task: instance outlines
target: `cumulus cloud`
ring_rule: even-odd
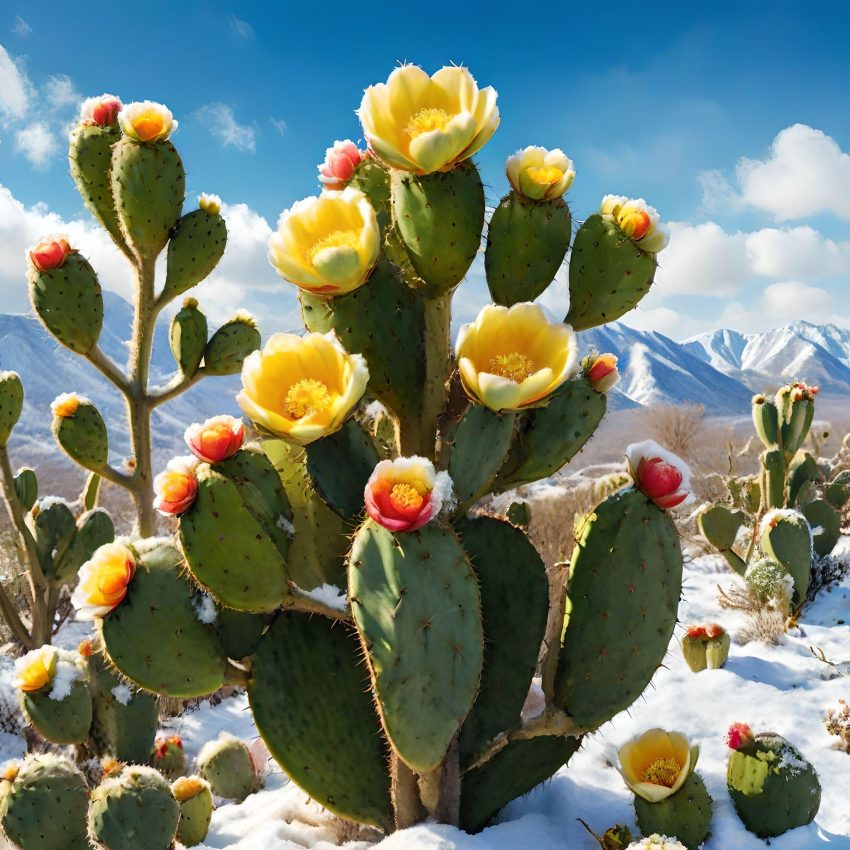
[[[783,229],[765,228],[746,235],[746,246],[752,273],[768,277],[816,278],[850,273],[850,241],[838,243],[825,237],[809,225]]]
[[[231,146],[245,152],[255,153],[256,147],[256,131],[251,126],[240,124],[236,119],[232,107],[220,102],[206,104],[196,111],[195,116],[206,128],[211,134],[221,142],[223,146]]]
[[[28,23],[19,15],[17,15],[11,31],[12,33],[21,38],[27,38],[32,33],[32,29]]]
[[[60,109],[71,106],[75,107],[82,99],[71,78],[66,75],[55,75],[48,78],[43,87],[43,93],[49,105],[55,109]]]
[[[835,317],[835,304],[833,296],[825,289],[809,285],[799,281],[783,281],[766,286],[753,307],[737,302],[727,305],[721,315],[720,324],[744,331],[760,331],[766,328],[785,325],[792,321],[802,320],[818,323],[833,321]]]
[[[5,49],[0,44],[0,111],[6,118],[20,119],[25,113],[31,89],[31,85],[25,71],[16,63]]]
[[[15,135],[15,149],[26,157],[35,168],[40,169],[46,168],[50,159],[59,149],[59,144],[54,134],[45,122],[34,122],[17,131]]]

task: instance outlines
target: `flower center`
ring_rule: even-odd
[[[527,175],[533,182],[543,186],[548,186],[556,183],[563,178],[564,172],[560,169],[554,166],[544,166],[538,167],[532,166],[527,169]]]
[[[631,238],[637,241],[646,236],[650,228],[651,222],[650,216],[645,211],[637,211],[621,217],[620,222],[620,226],[624,233]]]
[[[436,130],[444,130],[452,117],[444,110],[440,108],[425,108],[418,111],[410,120],[405,129],[406,134],[412,139],[414,139],[422,134]]]
[[[319,380],[311,379],[302,379],[294,384],[288,389],[283,406],[284,413],[291,419],[298,420],[308,415],[326,410],[331,405],[331,396],[327,385]]]
[[[318,254],[327,249],[340,248],[347,248],[356,250],[359,243],[359,235],[357,231],[352,229],[334,231],[324,236],[312,245],[308,252],[307,258],[310,263],[314,263]]]
[[[406,483],[398,483],[393,486],[390,495],[391,501],[400,508],[407,509],[416,509],[420,508],[424,501],[423,497],[413,485]]]
[[[520,383],[535,372],[533,361],[525,355],[518,352],[512,352],[505,354],[500,354],[491,358],[489,365],[490,373],[506,378],[516,383]]]
[[[649,765],[644,772],[642,781],[670,788],[674,785],[682,770],[682,766],[674,758],[658,758]]]
[[[149,141],[161,133],[164,128],[164,123],[161,115],[153,113],[139,115],[133,123],[133,127],[140,138],[144,141]]]

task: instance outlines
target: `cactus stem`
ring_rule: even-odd
[[[126,397],[129,391],[129,385],[126,378],[114,362],[96,345],[84,356]]]
[[[550,705],[554,699],[555,683],[566,609],[566,603],[567,583],[569,575],[569,565],[565,562],[554,565],[559,569],[557,575],[549,575],[550,585],[550,592],[558,601],[554,611],[547,624],[547,631],[544,640],[545,652],[541,669],[541,683],[546,705]]]
[[[184,376],[178,373],[169,383],[155,389],[148,397],[152,408],[154,408],[168,401],[184,392],[208,374],[208,373],[202,365],[192,376]]]

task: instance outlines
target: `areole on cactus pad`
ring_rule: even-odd
[[[675,623],[682,578],[682,551],[668,510],[688,499],[688,474],[681,462],[648,443],[629,453],[633,486],[602,500],[580,529],[566,587],[553,586],[524,526],[486,515],[482,498],[548,477],[571,459],[592,436],[607,410],[606,393],[618,378],[614,355],[581,357],[574,329],[531,302],[551,284],[571,242],[571,214],[563,198],[576,173],[562,151],[530,147],[507,161],[511,189],[488,227],[485,267],[494,299],[452,342],[452,297],[481,248],[486,211],[482,180],[471,157],[490,140],[499,123],[495,90],[479,88],[466,68],[445,68],[433,75],[406,65],[366,92],[359,111],[369,151],[337,141],[319,168],[324,194],[289,206],[270,242],[270,262],[298,289],[307,335],[276,333],[244,360],[239,403],[259,437],[246,443],[243,423],[222,416],[187,428],[191,458],[173,461],[157,481],[157,507],[177,519],[177,541],[130,541],[135,570],[111,577],[107,592],[78,599],[96,617],[105,652],[119,672],[148,691],[184,698],[211,692],[227,682],[246,686],[258,730],[284,771],[314,799],[345,818],[390,831],[430,819],[479,831],[505,804],[558,771],[591,733],[640,696],[664,658]],[[635,305],[649,287],[665,237],[656,212],[641,201],[609,201],[584,224],[573,246],[571,325],[582,329],[615,318]],[[128,247],[142,260],[159,247],[166,218],[171,232],[168,293],[181,292],[199,270],[184,270],[179,252],[203,216],[218,216],[215,199],[180,220],[163,192],[156,219],[130,227],[135,168],[173,167],[166,114],[150,105],[118,117],[126,135],[116,155],[124,162],[117,218]],[[185,381],[216,368],[198,305],[188,300],[172,321],[170,341]],[[539,673],[544,707],[530,717],[522,711]],[[220,242],[203,245],[203,265],[213,262]],[[112,785],[98,810],[111,808]]]

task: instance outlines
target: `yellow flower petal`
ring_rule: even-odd
[[[677,732],[668,732],[662,729],[651,729],[623,745],[619,750],[620,772],[629,788],[637,795],[650,802],[658,802],[670,796],[680,789],[695,767],[699,748],[692,748],[685,736]]]

